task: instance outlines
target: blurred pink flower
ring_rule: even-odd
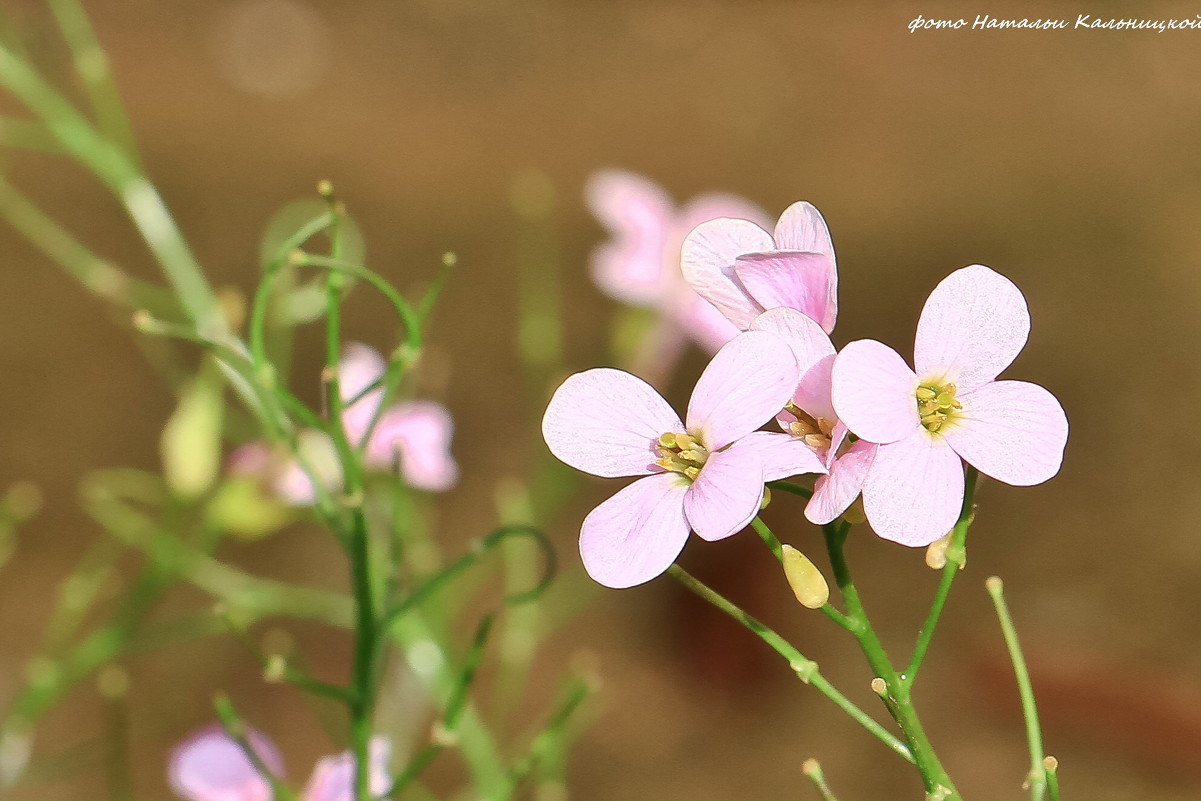
[[[846,511],[859,495],[877,446],[863,440],[849,442],[847,428],[838,417],[831,400],[831,374],[836,352],[828,336],[818,323],[795,309],[775,308],[755,317],[749,329],[770,331],[785,341],[791,348],[800,368],[800,379],[790,403],[778,417],[781,426],[813,451],[822,461],[828,473],[815,478],[813,494],[804,513],[811,522],[821,525],[831,522]]]
[[[974,265],[952,272],[931,293],[919,319],[914,350],[915,373],[893,349],[870,339],[850,343],[837,355],[832,372],[833,406],[852,433],[879,446],[862,488],[868,522],[881,537],[910,546],[924,546],[946,534],[954,526],[964,497],[963,460],[985,474],[1010,485],[1026,486],[1044,482],[1058,473],[1068,433],[1067,418],[1055,397],[1039,385],[995,378],[1014,360],[1026,342],[1031,321],[1023,295],[1012,282],[985,266]]]
[[[380,471],[390,470],[398,451],[402,480],[411,487],[429,491],[444,491],[453,486],[458,476],[458,467],[449,450],[454,423],[444,406],[428,401],[415,401],[394,405],[383,410],[369,439],[364,443],[371,422],[383,399],[383,388],[368,389],[383,375],[386,363],[375,350],[361,343],[349,343],[338,366],[340,394],[346,406],[343,411],[342,422],[350,444],[363,448],[364,467]],[[265,476],[277,496],[292,505],[302,506],[314,503],[315,493],[309,477],[295,459],[279,458],[264,441],[255,441],[239,448],[230,456],[230,471],[236,474]],[[299,452],[325,486],[341,486],[341,473],[334,444],[325,433],[306,429],[298,434]]]
[[[741,330],[746,330],[757,315],[772,308],[785,307],[797,310],[819,323],[827,334],[833,331],[837,314],[837,274],[835,256],[828,228],[816,208],[805,202],[796,202],[784,211],[771,234],[755,222],[747,219],[719,219],[701,224],[686,236],[682,250],[682,271],[689,285],[724,314],[728,321]]]
[[[672,564],[684,546],[690,529],[708,541],[729,537],[746,526],[760,509],[764,482],[800,473],[820,473],[826,470],[813,451],[791,436],[754,430],[777,414],[798,384],[797,365],[789,347],[775,335],[757,331],[740,335],[721,348],[699,378],[689,403],[685,425],[652,386],[626,372],[603,367],[572,375],[554,393],[543,420],[543,435],[554,456],[579,470],[603,477],[643,476],[594,509],[583,522],[579,547],[586,571],[600,584],[618,589],[652,580]]]
[[[584,191],[589,209],[613,236],[592,253],[593,279],[605,293],[626,304],[657,309],[665,319],[674,340],[664,343],[665,349],[677,350],[684,334],[712,353],[740,332],[721,313],[695,293],[684,280],[680,266],[681,246],[687,233],[701,223],[721,217],[737,217],[767,223],[767,215],[755,205],[739,197],[725,194],[704,194],[677,208],[663,188],[645,178],[622,170],[606,169],[591,176]]]
[[[391,469],[395,449],[399,448],[401,474],[408,485],[422,490],[443,491],[453,486],[458,477],[458,468],[449,450],[454,425],[449,413],[442,405],[428,401],[413,401],[388,407],[381,412],[376,426],[364,448],[364,460],[367,467],[382,470]],[[343,424],[348,438],[353,444],[362,445],[372,418],[383,400],[383,388],[363,392],[385,372],[386,364],[375,350],[362,343],[351,343],[345,349],[339,365],[339,382],[344,403],[360,398],[343,410]]]
[[[270,801],[272,794],[270,783],[258,771],[239,745],[218,725],[211,725],[192,733],[171,754],[168,771],[171,787],[178,796],[189,801]],[[352,801],[353,757],[348,751],[319,761],[302,796],[302,801]],[[391,779],[387,766],[390,755],[390,745],[384,737],[374,737],[370,745],[370,788],[373,793],[382,794],[390,788]],[[250,728],[247,732],[247,740],[266,768],[277,778],[283,775],[283,762],[275,746],[265,735]]]

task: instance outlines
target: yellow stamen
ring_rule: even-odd
[[[932,433],[937,432],[963,408],[962,402],[956,398],[957,387],[952,382],[942,385],[934,383],[920,385],[915,392],[917,407],[921,424]]]
[[[666,432],[656,439],[656,448],[661,457],[654,462],[665,470],[678,473],[691,480],[695,480],[709,456],[709,452],[695,436],[686,433]]]

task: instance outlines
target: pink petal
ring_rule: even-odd
[[[710,451],[716,451],[762,425],[783,408],[797,384],[799,376],[795,358],[787,344],[772,333],[751,331],[740,335],[726,345],[715,355],[698,380],[690,401],[687,414],[687,430],[697,436]]]
[[[857,340],[846,345],[836,358],[832,372],[832,400],[839,417],[857,437],[876,443],[888,443],[907,437],[920,423],[916,401],[917,377],[894,350],[875,340]]]
[[[455,484],[458,476],[458,468],[449,450],[454,427],[449,411],[439,404],[427,401],[418,401],[389,408],[382,415],[365,450],[365,464],[376,469],[391,469],[393,462],[395,449],[399,448],[402,475],[406,484],[418,489],[430,491],[445,491]]]
[[[775,250],[745,254],[738,257],[735,263],[735,273],[750,297],[765,309],[780,307],[793,308],[817,321],[827,333],[833,330],[836,318],[835,285],[836,275],[832,259],[824,254],[808,252]]]
[[[217,724],[195,731],[182,743],[174,749],[169,761],[169,780],[173,790],[177,795],[189,801],[269,801],[272,796],[269,782],[259,774],[236,742]],[[278,751],[268,738],[252,729],[247,731],[247,739],[256,753],[270,771],[277,776],[283,773],[283,763]]]
[[[771,236],[760,227],[747,220],[723,218],[702,224],[689,233],[683,242],[681,262],[684,278],[695,291],[715,306],[739,329],[745,330],[756,315],[764,309],[750,298],[735,274],[735,260],[743,254],[769,250],[774,246]]]
[[[325,757],[319,760],[302,796],[302,801],[353,801],[354,763],[353,755],[348,751],[335,756]],[[390,742],[384,737],[376,736],[371,739],[368,756],[369,788],[373,795],[382,795],[391,787],[392,779],[387,767],[391,750]]]
[[[227,467],[231,474],[237,475],[250,476],[262,475],[270,469],[273,459],[273,452],[269,443],[264,440],[256,440],[240,446],[231,453],[227,461]]]
[[[841,456],[834,459],[829,468],[829,475],[818,477],[815,481],[813,494],[805,509],[805,518],[818,525],[824,525],[833,521],[845,512],[859,495],[866,477],[874,459],[878,446],[861,439]]]
[[[703,539],[711,541],[719,540],[732,535],[743,529],[759,511],[762,500],[764,483],[763,462],[753,447],[747,447],[740,441],[726,450],[712,453],[684,497],[683,508],[691,528]]]
[[[343,402],[350,402],[384,374],[386,362],[375,349],[362,343],[353,342],[347,344],[338,365],[338,375],[340,394]],[[344,409],[342,420],[349,441],[357,444],[361,439],[383,396],[383,388],[368,392],[356,403]]]
[[[965,460],[986,475],[1011,485],[1024,486],[1039,484],[1053,477],[1059,471],[1068,434],[1068,423],[1062,408],[1054,396],[1040,385],[1020,381],[999,381],[985,384],[972,392],[958,396],[964,407],[954,421],[940,430],[952,448]]]
[[[773,481],[804,474],[824,474],[827,469],[817,453],[802,440],[787,434],[762,431],[757,431],[746,435],[730,446],[729,450],[749,448],[757,454],[762,464],[763,482]]]
[[[947,534],[957,521],[963,500],[964,476],[962,461],[945,439],[919,426],[905,439],[878,447],[862,490],[866,515],[873,530],[882,538],[913,547],[925,546]]]
[[[591,259],[594,281],[610,296],[632,305],[658,305],[670,283],[670,271],[674,271],[677,254],[669,255],[666,251],[674,220],[675,211],[670,198],[658,185],[643,177],[621,170],[605,170],[592,175],[585,188],[586,201],[593,214],[613,234],[613,239],[595,250]]]
[[[688,537],[689,525],[684,513],[684,498],[689,482],[678,473],[662,473],[637,480],[595,508],[583,521],[579,546],[584,566],[590,576],[600,584],[613,588],[626,588],[649,581],[667,570],[681,552]]]
[[[915,343],[915,369],[921,379],[954,382],[960,392],[969,391],[992,380],[1014,360],[1026,342],[1030,326],[1029,312],[1022,293],[1011,281],[985,266],[973,265],[955,271],[941,281],[928,298],[919,321]]]
[[[784,211],[775,227],[774,236],[776,248],[783,250],[808,251],[826,254],[833,264],[834,258],[834,251],[828,227],[819,211],[808,202],[800,201],[791,205]]]
[[[771,332],[783,339],[792,350],[802,375],[824,357],[833,356],[836,351],[828,335],[814,319],[793,308],[770,308],[752,321],[749,330],[758,330]]]
[[[657,392],[642,380],[626,372],[609,368],[598,368],[572,375],[555,391],[545,414],[542,426],[544,438],[551,452],[562,461],[582,471],[604,477],[645,475],[658,470],[653,464],[660,457],[655,448],[658,437],[665,432],[680,432],[684,429],[677,415]]]
[[[844,442],[850,434],[849,430],[843,422],[839,421],[835,424],[831,434],[831,446],[827,449],[826,462],[826,466],[828,471],[838,457],[837,455]]]
[[[832,403],[832,372],[836,357],[833,353],[822,358],[803,374],[794,393],[793,400],[796,405],[815,417],[835,421],[839,419]]]

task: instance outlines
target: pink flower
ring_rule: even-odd
[[[168,770],[171,787],[178,796],[189,801],[270,801],[272,794],[270,784],[257,770],[238,744],[217,724],[195,731],[172,752]],[[352,801],[353,756],[348,752],[319,760],[301,801]],[[390,755],[390,745],[384,737],[374,737],[370,745],[370,787],[373,794],[384,794],[392,784],[387,765]],[[283,774],[283,763],[278,751],[266,736],[254,730],[247,730],[247,741],[272,775],[279,777]]]
[[[694,290],[720,310],[730,322],[740,330],[746,330],[755,317],[766,310],[778,307],[793,308],[818,322],[827,333],[833,331],[837,314],[837,273],[834,252],[827,225],[817,209],[805,202],[797,202],[784,211],[775,227],[774,236],[754,222],[744,219],[720,219],[701,224],[686,237],[682,250],[682,268],[685,279]]]
[[[416,401],[394,405],[383,410],[371,435],[364,443],[370,424],[383,399],[383,388],[367,389],[384,374],[385,362],[375,350],[361,343],[351,343],[346,347],[338,367],[340,394],[346,406],[343,411],[342,422],[350,444],[363,448],[364,467],[380,471],[390,470],[398,451],[402,478],[406,484],[423,491],[445,491],[457,482],[458,468],[449,450],[454,425],[447,410],[439,404],[427,401]],[[236,474],[257,474],[267,478],[274,492],[287,503],[298,506],[311,505],[316,499],[310,478],[295,459],[279,457],[262,441],[243,445],[230,456],[230,470]],[[314,430],[303,430],[298,435],[300,453],[326,487],[341,487],[342,477],[334,444],[325,433]]]
[[[778,417],[781,426],[822,460],[827,472],[815,479],[813,494],[805,510],[806,517],[815,524],[823,525],[832,521],[845,512],[858,496],[876,451],[876,445],[862,440],[852,443],[848,439],[848,430],[838,417],[831,400],[831,375],[836,351],[828,336],[816,322],[798,311],[788,308],[775,308],[755,317],[749,329],[770,331],[785,341],[791,348],[800,368],[801,377],[790,402]]]
[[[740,332],[687,285],[680,270],[680,248],[688,232],[701,223],[721,217],[741,217],[754,220],[766,220],[766,214],[747,200],[727,194],[704,194],[677,209],[665,191],[650,180],[626,171],[612,169],[598,172],[589,179],[585,192],[588,206],[596,218],[612,233],[612,239],[598,247],[591,256],[594,280],[605,293],[626,304],[657,309],[668,320],[676,339],[683,332],[711,353]]]
[[[446,408],[431,401],[414,401],[394,405],[382,411],[376,426],[364,448],[364,462],[367,467],[382,470],[391,469],[395,450],[399,449],[401,473],[407,484],[418,489],[444,492],[456,483],[459,470],[449,450],[454,424]],[[345,349],[339,367],[339,381],[343,401],[348,402],[362,396],[343,411],[343,423],[348,439],[356,445],[362,445],[370,422],[383,399],[383,388],[361,394],[385,372],[385,362],[375,350],[361,343],[351,343]]]
[[[798,367],[789,347],[777,337],[762,331],[741,334],[720,349],[698,380],[689,403],[685,425],[653,387],[627,372],[604,368],[573,374],[554,393],[543,420],[543,435],[554,456],[579,470],[603,477],[643,476],[594,509],[583,522],[579,547],[586,570],[597,582],[615,589],[637,585],[658,576],[672,564],[684,546],[690,529],[710,542],[730,536],[747,525],[760,508],[764,482],[800,473],[822,473],[825,469],[813,452],[790,436],[755,430],[779,411],[797,386]]]
[[[864,509],[874,530],[882,537],[909,546],[924,546],[946,534],[954,526],[963,500],[964,476],[961,459],[989,476],[1011,485],[1026,486],[1045,482],[1059,471],[1069,428],[1061,405],[1045,388],[1027,382],[995,380],[1025,346],[1030,324],[1028,308],[1018,287],[986,266],[974,265],[957,270],[942,281],[929,296],[918,323],[913,371],[893,349],[871,339],[851,342],[837,355],[832,374],[833,405],[852,433],[879,446],[863,486]]]

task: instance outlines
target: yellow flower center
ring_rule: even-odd
[[[680,473],[691,480],[695,480],[709,456],[708,450],[691,434],[667,432],[658,437],[656,448],[662,458],[656,460],[656,464],[669,471]]]
[[[963,408],[962,404],[956,397],[957,388],[952,382],[944,385],[931,383],[920,385],[916,391],[916,400],[918,411],[922,425],[931,432],[938,432],[948,421],[953,419]]]
[[[790,400],[783,410],[795,417],[795,421],[788,424],[788,430],[796,437],[804,440],[808,445],[816,450],[828,449],[831,444],[834,422],[822,417],[815,417],[804,411]]]

